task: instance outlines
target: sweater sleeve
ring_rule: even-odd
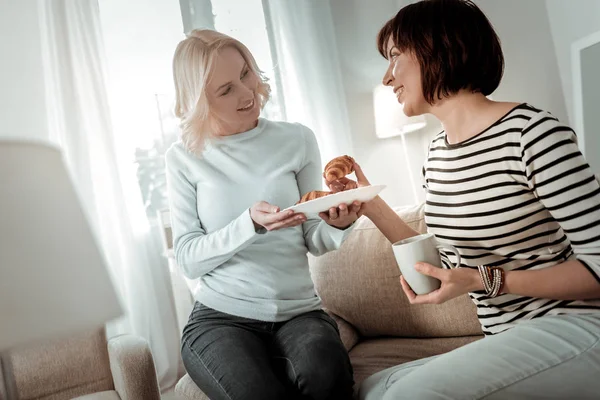
[[[238,252],[250,245],[259,235],[255,230],[249,211],[245,211],[227,225],[220,229],[213,232],[207,233],[199,218],[197,210],[197,196],[203,195],[196,191],[195,185],[190,182],[185,173],[185,167],[181,166],[177,159],[177,155],[172,149],[167,152],[166,159],[166,171],[171,220],[173,235],[174,254],[179,267],[187,278],[195,279],[210,272],[229,260]]]
[[[600,282],[600,185],[577,146],[577,139],[572,129],[559,123],[557,119],[548,113],[542,112],[530,120],[521,132],[521,158],[528,185],[537,197],[560,225],[570,242],[576,258],[588,269],[595,279]]]
[[[309,218],[303,225],[304,239],[310,253],[316,256],[322,255],[329,251],[338,249],[351,231],[354,224],[344,230],[339,229],[328,224],[320,218]],[[304,155],[302,164],[296,176],[299,189],[301,195],[310,191],[317,190],[322,190],[322,169],[319,148],[314,133],[308,128],[301,125],[302,133],[304,140]]]

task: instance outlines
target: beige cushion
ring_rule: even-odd
[[[410,305],[400,286],[400,272],[393,255],[391,245],[370,220],[362,217],[339,251],[328,253],[320,257],[310,257],[311,271],[316,289],[323,301],[324,307],[351,323],[362,336],[437,337],[446,337],[476,335],[481,334],[481,328],[476,316],[475,306],[466,295],[439,305]],[[423,219],[423,205],[396,210],[406,223],[419,232],[426,232],[426,226]]]
[[[185,376],[180,379],[175,388],[175,393],[189,400],[210,400],[197,386],[191,379],[187,373]]]
[[[338,326],[339,334],[343,344],[347,351],[349,351],[359,342],[360,338],[358,333],[354,327],[346,321],[340,317],[332,313],[328,310],[326,310],[335,321]]]
[[[80,334],[66,339],[52,340],[47,342],[11,352],[11,356],[17,388],[20,400],[57,400],[68,399],[90,393],[97,392],[110,391],[114,389],[109,365],[106,341],[104,330],[100,329],[90,333]]]
[[[156,371],[151,351],[148,342],[144,339],[138,336],[128,334],[124,334],[112,338],[108,343],[108,350],[110,366],[112,373],[114,387],[118,394],[125,400],[147,400],[160,399],[161,397],[156,375]]]
[[[481,338],[481,336],[464,336],[466,337],[417,339],[411,338],[393,338],[371,339],[361,342],[354,347],[349,353],[354,370],[355,387],[358,387],[363,380],[369,376],[384,369],[407,362],[447,352]]]
[[[122,400],[119,396],[116,391],[103,391],[105,392],[100,392],[86,395],[75,398],[72,400]]]

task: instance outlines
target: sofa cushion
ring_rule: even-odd
[[[402,290],[399,279],[400,272],[393,255],[391,245],[370,220],[363,217],[357,223],[353,231],[338,251],[328,253],[319,257],[310,257],[311,272],[317,291],[323,302],[324,307],[353,325],[362,336],[435,337],[447,337],[477,335],[481,335],[481,328],[476,316],[476,308],[467,295],[452,300],[440,305],[411,305]],[[418,232],[426,232],[423,216],[423,204],[396,210],[403,220]]]
[[[100,392],[77,397],[71,400],[122,400],[119,396],[116,391],[102,391],[104,392]]]
[[[358,388],[361,382],[369,376],[384,369],[411,361],[444,353],[477,340],[483,336],[463,336],[465,337],[416,339],[414,338],[392,338],[370,339],[361,342],[352,349],[349,354],[354,370],[355,388]]]
[[[180,396],[186,399],[191,400],[210,400],[198,387],[193,381],[190,376],[187,374],[180,379],[176,385],[175,389],[175,393]]]
[[[76,335],[65,339],[55,339],[10,352],[19,399],[55,400],[75,397],[90,393],[114,390],[112,376],[109,365],[106,337],[103,328],[94,331]]]
[[[337,325],[342,342],[347,351],[349,351],[357,344],[360,339],[359,335],[355,328],[345,320],[326,309],[324,310],[333,318]]]

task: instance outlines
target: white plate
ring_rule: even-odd
[[[367,186],[340,192],[309,201],[288,208],[285,210],[293,210],[298,213],[302,213],[313,216],[325,211],[332,207],[336,207],[342,204],[350,204],[355,201],[364,202],[370,201],[382,191],[387,185],[370,185],[372,186]]]

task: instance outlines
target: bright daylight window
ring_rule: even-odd
[[[286,119],[279,100],[281,93],[278,89],[276,67],[273,62],[271,49],[261,0],[246,0],[242,2],[238,0],[212,0],[215,28],[218,31],[233,37],[243,42],[254,56],[258,65],[268,78],[271,86],[271,98],[264,110],[263,115],[269,119],[280,120]]]
[[[180,132],[177,118],[173,115],[174,95],[171,66],[173,54],[177,43],[184,38],[179,0],[99,0],[101,20],[109,71],[109,103],[111,110],[117,150],[122,168],[136,168],[137,185],[131,183],[129,196],[139,196],[137,190],[141,191],[146,214],[153,226],[159,224],[158,213],[168,208],[164,159],[164,154],[171,144],[177,140]],[[262,115],[271,119],[285,119],[277,83],[277,79],[261,0],[212,0],[215,29],[242,41],[254,55],[259,66],[268,78],[271,86],[271,98]]]

